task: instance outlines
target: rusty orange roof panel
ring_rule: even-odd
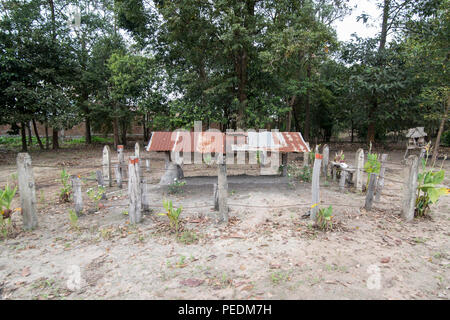
[[[147,151],[162,151],[185,152],[212,153],[224,153],[227,151],[252,151],[289,152],[311,152],[304,140],[300,132],[272,132],[268,131],[262,132],[235,132],[231,133],[213,132],[199,132],[175,131],[173,132],[153,132],[149,143],[147,147]]]

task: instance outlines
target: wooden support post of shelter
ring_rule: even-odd
[[[284,177],[287,176],[287,171],[288,157],[288,153],[283,152],[282,155],[282,171],[281,175]]]
[[[388,155],[386,154],[382,154],[381,159],[381,164],[379,176],[377,183],[376,190],[375,201],[379,203],[380,199],[383,187],[384,187],[384,179],[386,168],[386,163]]]
[[[408,171],[407,177],[405,183],[405,192],[403,202],[402,214],[402,218],[408,221],[412,221],[414,217],[415,208],[417,193],[418,181],[419,163],[419,159],[416,155],[412,155],[407,159]]]
[[[378,175],[374,173],[372,173],[371,175],[370,173],[368,188],[366,195],[365,204],[365,209],[369,212],[372,208],[374,198],[374,194],[376,186]]]
[[[320,195],[319,183],[321,167],[322,155],[318,154],[316,154],[314,164],[312,178],[312,199],[311,204],[310,219],[314,221],[316,221],[316,216],[319,209]]]
[[[355,171],[354,180],[355,186],[358,191],[362,192],[362,179],[364,164],[364,150],[360,148],[360,149],[357,150],[355,157]]]
[[[22,213],[23,219],[23,228],[26,230],[30,230],[36,228],[38,224],[36,205],[35,184],[32,166],[31,158],[28,153],[19,153],[17,157],[18,179],[20,199]]]
[[[75,213],[76,213],[78,217],[83,211],[83,201],[82,196],[81,179],[77,176],[72,176],[72,188],[74,205]]]
[[[223,155],[219,153],[218,162],[218,193],[219,215],[217,221],[219,223],[223,222],[228,224],[228,207],[227,200],[228,192],[227,173],[226,162]]]
[[[345,170],[341,169],[341,172],[339,184],[339,190],[340,192],[344,192],[345,191],[347,176],[348,172]]]
[[[139,163],[139,159],[135,157],[130,157],[128,167],[129,176],[128,181],[129,207],[129,216],[131,224],[136,224],[142,222],[142,204],[141,183]]]
[[[111,158],[111,154],[110,147],[106,145],[105,145],[103,149],[103,159],[102,163],[103,179],[108,182],[108,186],[112,188],[112,175]]]

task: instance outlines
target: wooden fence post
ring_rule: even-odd
[[[146,179],[143,179],[142,182],[141,187],[142,191],[142,210],[145,212],[149,212],[150,210],[150,206],[149,191],[148,184]]]
[[[365,208],[368,212],[369,211],[373,208],[372,207],[376,185],[378,175],[374,173],[372,173],[371,175],[370,173],[370,178],[367,192],[365,202]]]
[[[355,174],[355,186],[358,191],[362,192],[362,177],[364,165],[364,150],[360,148],[360,149],[357,150],[355,157],[355,169],[356,167]]]
[[[412,155],[407,159],[407,163],[409,167],[407,179],[405,182],[405,192],[403,201],[402,216],[408,222],[414,219],[415,206],[417,194],[418,181],[419,163],[419,159],[416,155]]]
[[[123,185],[122,187],[122,176],[120,168],[120,164],[117,164],[114,168],[115,175],[117,184],[120,189],[122,189]]]
[[[311,220],[316,221],[316,216],[319,209],[319,200],[320,202],[319,195],[320,197],[319,183],[321,167],[322,156],[320,154],[316,154],[313,168],[312,181],[312,198],[310,218]]]
[[[75,211],[78,217],[83,211],[83,201],[82,196],[81,179],[77,176],[72,176],[72,185],[73,197],[75,209]]]
[[[112,187],[112,177],[111,158],[111,152],[109,146],[106,145],[103,150],[103,164],[102,162],[103,168],[102,167],[103,175],[104,180],[108,181],[108,186],[111,187]]]
[[[322,151],[323,157],[323,163],[322,161],[323,172],[326,179],[328,176],[329,157],[329,148],[327,144],[326,143],[323,147],[323,153]]]
[[[219,212],[218,223],[224,222],[228,224],[228,207],[227,202],[228,190],[227,175],[226,162],[223,155],[219,154],[218,159],[218,194]]]
[[[118,158],[119,168],[121,175],[122,179],[126,179],[127,175],[126,176],[126,171],[125,166],[126,166],[125,162],[124,153],[124,146],[122,145],[118,145],[117,150],[118,154]]]
[[[381,195],[383,187],[384,187],[384,179],[386,168],[387,154],[382,154],[381,159],[381,164],[379,176],[377,183],[375,199],[376,202],[379,202],[380,200]]]
[[[18,179],[20,199],[23,221],[23,228],[26,230],[30,230],[35,228],[38,226],[38,222],[36,209],[36,205],[35,184],[32,166],[31,158],[28,153],[19,153],[17,157]]]
[[[140,180],[139,159],[135,157],[130,157],[129,160],[128,171],[129,173],[128,178],[129,208],[129,216],[131,224],[136,224],[142,222],[142,200]]]
[[[218,185],[216,184],[214,184],[213,191],[214,207],[214,208],[217,212],[219,209],[219,202]]]
[[[341,174],[339,184],[339,190],[340,192],[344,192],[345,190],[347,176],[348,172],[343,169],[341,169]]]
[[[135,147],[135,157],[139,159],[140,159],[140,146],[139,142],[136,142]]]

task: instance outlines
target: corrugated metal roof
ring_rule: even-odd
[[[153,132],[151,139],[147,147],[147,151],[159,151],[190,152],[208,153],[219,152],[225,153],[226,150],[239,151],[259,151],[282,152],[309,152],[310,150],[304,140],[300,132],[235,132],[231,133],[211,132],[197,132],[176,131],[172,132]],[[227,147],[224,149],[225,143]]]

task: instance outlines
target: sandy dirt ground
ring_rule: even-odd
[[[216,213],[213,209],[213,184],[216,180],[217,168],[204,166],[188,166],[184,167],[187,182],[180,193],[173,195],[158,185],[164,164],[162,156],[152,155],[150,172],[143,170],[149,185],[149,197],[152,210],[144,216],[143,224],[129,226],[127,214],[127,189],[107,188],[108,199],[102,201],[98,211],[84,192],[85,214],[79,218],[78,229],[71,227],[68,213],[73,204],[58,202],[60,184],[57,179],[64,165],[70,174],[76,174],[88,179],[83,182],[83,191],[96,185],[94,171],[101,169],[101,146],[89,148],[67,149],[57,152],[32,153],[35,178],[39,225],[35,231],[21,232],[22,218],[17,212],[12,218],[18,232],[0,243],[0,299],[450,299],[450,196],[443,197],[432,209],[431,219],[417,219],[410,223],[403,222],[400,218],[405,176],[405,169],[401,162],[403,151],[388,151],[387,178],[380,202],[369,213],[364,210],[364,195],[349,189],[341,193],[336,182],[321,180],[320,207],[333,206],[335,231],[325,232],[315,229],[309,219],[301,218],[309,209],[311,198],[311,184],[288,178],[259,176],[257,166],[229,167],[229,189],[230,221],[227,226],[213,223]],[[161,216],[163,199],[171,199],[176,207],[183,206],[181,236],[178,240],[169,227],[167,217]],[[15,184],[15,155],[11,153],[0,154],[0,185]],[[300,164],[302,155],[291,155],[288,162]],[[447,174],[444,183],[449,186],[449,160],[444,164]],[[351,163],[354,158],[354,149],[344,152]],[[17,196],[13,206],[19,206]]]

